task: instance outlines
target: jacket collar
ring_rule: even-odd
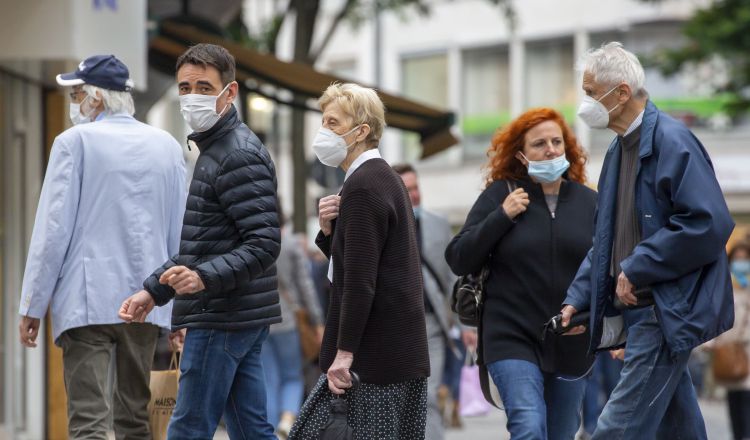
[[[193,132],[186,138],[195,142],[200,151],[205,151],[217,140],[223,137],[240,125],[236,108],[232,105],[227,113],[218,120],[215,125],[205,132]]]
[[[643,158],[651,155],[653,151],[653,135],[659,116],[659,109],[649,100],[648,100],[644,111],[642,123],[640,129],[639,158]],[[612,141],[608,149],[608,153],[612,152],[618,144],[618,135]]]
[[[651,155],[653,151],[653,139],[655,128],[659,118],[659,111],[652,101],[648,100],[645,109],[641,129],[639,149],[639,158],[643,158]]]
[[[516,184],[524,189],[528,193],[534,196],[538,199],[543,200],[544,198],[544,193],[541,184],[534,182],[529,176],[525,176],[522,178],[516,180]],[[558,200],[566,200],[572,183],[567,178],[567,171],[561,183],[558,195]]]

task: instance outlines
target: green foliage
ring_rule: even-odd
[[[698,10],[692,18],[686,22],[683,32],[687,39],[687,43],[678,49],[661,51],[654,59],[656,65],[666,74],[671,75],[698,63],[706,63],[718,56],[726,63],[728,70],[728,81],[716,88],[716,92],[728,96],[724,103],[725,109],[731,114],[737,114],[750,110],[750,0],[715,0],[707,9]]]

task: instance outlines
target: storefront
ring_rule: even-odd
[[[38,0],[31,2],[23,0],[11,0],[4,3],[3,13],[0,17],[0,38],[4,43],[0,56],[0,289],[0,324],[2,331],[0,342],[0,439],[24,440],[67,439],[65,400],[60,363],[60,352],[49,339],[47,325],[43,325],[38,347],[34,349],[23,348],[18,341],[18,310],[24,266],[49,148],[55,136],[66,128],[68,108],[63,90],[56,86],[54,76],[58,73],[71,70],[86,56],[96,53],[112,53],[125,60],[137,85],[144,86],[146,79],[146,0]]]

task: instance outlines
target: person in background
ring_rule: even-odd
[[[455,278],[447,264],[444,257],[445,250],[453,235],[447,219],[421,207],[421,195],[416,171],[410,164],[397,164],[392,167],[401,177],[407,189],[415,217],[416,233],[421,259],[426,324],[431,371],[428,381],[426,438],[440,440],[444,438],[444,431],[442,414],[438,405],[438,389],[442,382],[446,359],[446,347],[452,349],[450,355],[458,358],[459,354],[450,337],[451,317],[447,303],[450,296]]]
[[[713,343],[738,340],[743,341],[750,357],[750,242],[740,242],[733,246],[729,253],[729,258],[732,282],[734,290],[735,320],[734,327],[711,343],[707,344],[709,351]],[[719,383],[727,389],[727,404],[734,440],[741,440],[750,439],[750,374],[744,380],[734,383]]]
[[[605,404],[614,388],[619,380],[620,372],[622,368],[622,359],[618,357],[623,350],[621,349],[609,353],[597,356],[590,376],[588,377],[587,382],[583,405],[583,423],[584,433],[580,440],[589,439],[595,430],[598,419]]]
[[[593,439],[706,438],[706,429],[686,365],[692,349],[731,328],[733,320],[732,294],[725,246],[734,225],[706,150],[685,125],[662,112],[649,100],[645,85],[645,73],[637,57],[616,41],[586,52],[579,64],[585,96],[578,110],[579,117],[592,128],[608,128],[617,134],[607,151],[598,184],[599,201],[593,245],[568,291],[562,307],[563,325],[578,311],[589,310],[590,352],[625,345],[624,363],[620,378],[598,420]]]
[[[471,209],[463,227],[447,247],[445,258],[456,275],[478,273],[485,266],[489,267],[479,341],[487,368],[500,393],[507,417],[507,428],[514,440],[533,439],[568,440],[573,438],[580,425],[580,413],[585,387],[584,376],[594,360],[586,354],[587,336],[541,336],[542,325],[557,313],[570,283],[591,245],[597,194],[585,185],[584,152],[560,113],[550,108],[535,108],[527,111],[511,122],[493,137],[489,152],[487,185]]]
[[[349,407],[349,423],[355,430],[358,439],[388,440],[424,438],[426,411],[427,381],[430,371],[425,323],[424,300],[420,259],[413,214],[408,194],[402,180],[380,156],[378,147],[385,125],[385,109],[375,90],[349,83],[330,85],[318,101],[323,114],[321,127],[313,142],[313,151],[324,165],[342,168],[347,174],[340,194],[321,198],[319,205],[319,222],[321,229],[315,242],[330,260],[329,272],[332,288],[320,358],[321,378],[305,403],[289,437],[293,439],[317,438],[330,413],[332,398],[346,393]],[[351,391],[355,381],[352,372],[359,376],[360,384]]]
[[[113,55],[96,55],[82,61],[75,72],[57,75],[60,86],[72,86],[70,116],[74,126],[57,136],[53,144],[41,192],[24,275],[20,310],[20,342],[27,347],[35,347],[41,320],[51,306],[53,340],[63,351],[63,374],[67,395],[68,434],[71,439],[107,438],[111,412],[116,438],[150,438],[147,406],[150,400],[149,379],[159,328],[169,328],[171,304],[151,315],[145,323],[130,325],[123,324],[112,305],[122,302],[160,262],[177,252],[186,195],[184,162],[181,147],[171,135],[134,119],[134,103],[130,92],[132,85],[127,67]],[[109,373],[114,363],[114,383],[109,382]]]
[[[316,330],[319,343],[322,339],[323,328],[322,314],[309,272],[306,255],[299,236],[293,234],[285,225],[282,229],[281,249],[276,262],[282,322],[271,326],[268,338],[262,348],[261,356],[267,384],[267,410],[269,423],[276,427],[277,436],[284,440],[288,435],[301,406],[304,388],[303,377],[303,359],[301,350],[299,330],[295,320],[295,311],[300,308],[306,311],[312,325]]]
[[[143,281],[143,288],[121,303],[119,316],[127,322],[141,322],[157,305],[162,306],[174,297],[173,329],[186,329],[180,368],[179,391],[168,429],[168,437],[173,439],[212,438],[223,415],[230,438],[277,439],[266,415],[266,389],[260,354],[270,325],[281,321],[275,262],[280,248],[280,229],[275,166],[267,150],[257,137],[239,118],[234,102],[238,97],[239,86],[235,79],[235,59],[225,48],[211,44],[198,44],[186,50],[177,60],[176,73],[181,113],[193,132],[188,137],[200,150],[189,190],[179,252],[167,260]]]

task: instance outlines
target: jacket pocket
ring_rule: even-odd
[[[685,292],[681,290],[678,281],[671,281],[669,282],[662,283],[654,289],[656,294],[657,298],[661,300],[662,305],[668,307],[673,311],[681,315],[685,314],[689,308],[688,301],[689,292]]]

